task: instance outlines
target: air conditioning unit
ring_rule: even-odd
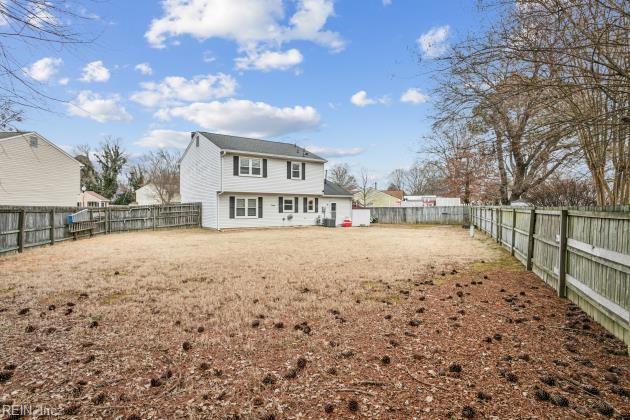
[[[335,219],[329,218],[324,218],[323,222],[323,226],[326,227],[332,227],[334,228],[336,226]]]

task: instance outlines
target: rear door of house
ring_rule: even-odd
[[[334,203],[331,203],[331,217],[335,222],[336,224],[336,209],[337,211],[336,203],[332,202]]]

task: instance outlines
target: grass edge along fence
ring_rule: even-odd
[[[27,248],[46,245],[53,245],[57,242],[96,235],[140,230],[199,226],[201,219],[201,203],[186,203],[184,204],[170,204],[143,206],[113,206],[101,208],[59,207],[42,207],[0,206],[0,255],[10,252],[22,252]],[[82,210],[86,213],[79,223],[73,224],[68,223],[68,216]]]
[[[567,298],[577,305],[611,333],[625,342],[630,352],[630,212],[626,209],[607,211],[597,211],[565,209],[496,207],[476,207],[471,207],[471,221],[476,228],[493,238],[522,263],[557,291],[559,296]]]

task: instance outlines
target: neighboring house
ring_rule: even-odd
[[[292,144],[202,132],[193,132],[189,144],[180,161],[180,191],[182,202],[202,202],[202,226],[215,229],[247,227],[294,226],[314,225],[321,218],[334,218],[337,224],[341,224],[346,217],[351,217],[352,194],[337,185],[324,180],[324,165],[326,160],[302,148]]]
[[[460,206],[462,205],[461,201],[459,197],[441,197],[434,195],[423,195],[421,196],[404,196],[404,199],[401,204],[402,207],[427,207],[436,206],[440,207],[447,206]]]
[[[159,193],[155,185],[151,183],[149,183],[140,188],[135,191],[135,201],[137,205],[152,205],[165,204],[161,198]],[[181,198],[179,193],[175,193],[171,199],[169,203],[181,203]],[[175,188],[179,191],[179,185]]]
[[[392,191],[381,191],[371,187],[365,190],[365,195],[363,191],[355,192],[353,196],[354,201],[365,207],[400,207],[402,198],[390,193]]]
[[[110,203],[110,200],[103,196],[93,191],[86,191],[79,194],[77,202],[77,206],[82,207],[108,207]]]
[[[76,206],[77,196],[80,192],[80,169],[82,164],[62,149],[35,132],[0,132],[0,205],[31,206]]]

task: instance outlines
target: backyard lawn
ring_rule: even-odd
[[[551,289],[488,239],[469,238],[467,230],[452,226],[376,227],[340,229],[310,228],[214,232],[194,229],[115,234],[28,250],[24,254],[0,256],[0,406],[28,404],[45,406],[66,417],[175,418],[402,418],[564,418],[630,415],[630,365],[625,346]]]

